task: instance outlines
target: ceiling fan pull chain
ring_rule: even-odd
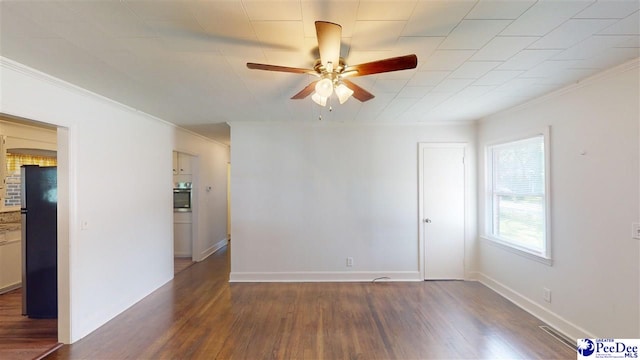
[[[323,108],[322,106],[318,106],[318,121],[322,121],[323,119],[322,114]],[[312,106],[315,108],[315,106],[313,106],[314,104],[315,105],[316,104],[312,102]]]

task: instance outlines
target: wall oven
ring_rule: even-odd
[[[190,212],[192,207],[192,188],[173,188],[173,207],[175,212]]]

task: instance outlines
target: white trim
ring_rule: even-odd
[[[476,124],[477,120],[473,119],[471,120],[462,120],[453,122],[449,121],[418,121],[396,122],[392,121],[360,122],[325,121],[319,122],[301,122],[297,120],[271,120],[267,122],[258,120],[237,120],[227,121],[227,124],[231,127],[238,125],[261,125],[265,126],[278,125],[284,125],[306,127],[390,127],[407,127],[414,126],[437,127],[468,126]]]
[[[206,259],[208,257],[224,247],[228,245],[228,239],[224,238],[211,246],[200,254],[200,259],[197,261],[202,261]]]
[[[22,284],[21,282],[19,282],[0,288],[0,295],[11,291],[19,288],[23,285]]]
[[[545,256],[541,254],[533,252],[523,248],[519,248],[514,244],[506,243],[488,236],[481,235],[480,238],[484,242],[490,245],[504,250],[524,257],[547,265],[552,266],[553,264],[553,259]]]
[[[197,155],[192,155],[189,153],[181,152],[190,156],[189,160],[191,169],[191,174],[186,176],[191,176],[192,185],[191,198],[191,237],[190,242],[192,251],[191,253],[192,261],[197,262],[204,260],[204,259],[211,254],[207,254],[211,247],[207,249],[201,250],[205,243],[204,239],[200,239],[200,198],[199,194],[200,180],[200,172],[201,158]],[[180,157],[180,151],[176,151],[175,147],[173,152],[177,152],[177,156]],[[171,178],[175,180],[175,175]]]
[[[516,142],[528,139],[533,137],[540,136],[549,137],[551,125],[546,125],[544,126],[537,126],[527,129],[523,131],[519,131],[512,135],[508,136],[504,136],[484,143],[485,149],[491,147],[511,142]]]
[[[601,79],[617,75],[638,67],[640,67],[640,57],[628,61],[613,68],[607,69],[559,89],[530,100],[518,105],[483,116],[477,121],[477,124],[482,124],[488,121],[495,116],[500,115],[500,116],[520,111],[529,107],[534,106],[565,94],[576,90],[588,85]]]
[[[162,123],[171,127],[179,129],[204,140],[228,148],[230,146],[217,141],[165,120],[150,114],[91,91],[60,79],[2,56],[0,56],[0,66],[17,72],[67,90],[79,95],[102,101],[107,104],[116,106],[133,114],[139,115]],[[24,117],[14,114],[6,113],[9,115],[24,119]],[[52,123],[45,123],[50,125]]]
[[[57,225],[58,273],[57,277],[58,285],[58,342],[69,344],[80,339],[79,333],[76,328],[72,327],[74,311],[72,301],[72,289],[79,274],[71,272],[79,261],[78,248],[79,228],[77,191],[77,150],[78,136],[77,123],[67,126],[57,126],[57,152],[58,176],[57,180],[58,192]]]
[[[484,285],[488,287],[513,303],[530,314],[554,328],[564,335],[572,339],[587,338],[598,338],[594,334],[569,321],[557,314],[505,285],[490,277],[480,272],[475,272],[472,277]]]
[[[229,282],[369,282],[378,279],[377,281],[403,282],[410,281],[422,281],[420,271],[401,271],[379,272],[352,272],[347,272],[231,272]]]
[[[466,274],[466,260],[467,256],[466,251],[467,225],[467,198],[468,174],[469,174],[467,157],[468,155],[468,143],[462,142],[420,142],[418,146],[418,216],[419,270],[422,280],[426,279],[425,258],[424,225],[423,219],[425,219],[424,209],[422,200],[424,192],[423,185],[424,176],[423,159],[423,150],[426,148],[455,148],[463,150],[463,225],[463,242],[464,252],[462,261],[463,263],[463,274]]]
[[[510,137],[484,143],[484,155],[483,159],[484,175],[484,195],[483,199],[484,203],[484,219],[478,223],[483,225],[480,231],[480,238],[511,252],[537,261],[547,265],[552,266],[551,225],[551,146],[551,126],[546,126],[541,129],[525,131]],[[498,147],[508,143],[513,143],[530,139],[530,138],[542,136],[543,140],[544,152],[545,191],[544,195],[545,227],[545,248],[544,253],[539,253],[510,242],[499,239],[491,234],[493,227],[493,193],[491,189],[493,185],[493,159],[490,160],[491,155],[490,148]]]

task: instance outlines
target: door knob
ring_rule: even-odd
[[[427,218],[425,218],[424,221],[426,223],[431,223],[432,222],[431,219]]]

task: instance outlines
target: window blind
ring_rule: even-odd
[[[545,215],[545,189],[544,136],[538,136],[491,147],[492,175],[492,232],[493,236],[503,241],[538,252],[544,252],[546,244]]]

